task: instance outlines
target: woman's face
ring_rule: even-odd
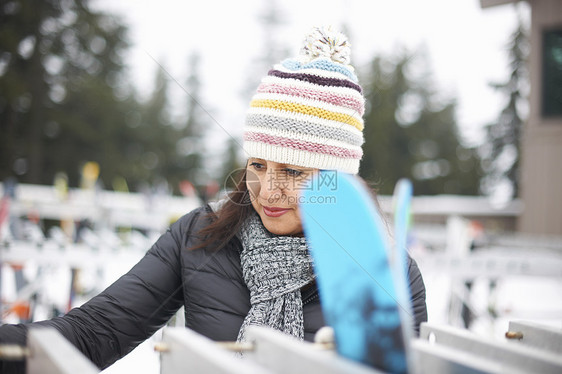
[[[249,158],[247,166],[246,174],[246,184],[251,197],[252,205],[260,217],[266,229],[275,235],[301,235],[303,231],[299,211],[299,204],[300,191],[310,185],[311,179],[317,169],[306,168],[253,158]]]

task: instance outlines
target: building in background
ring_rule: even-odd
[[[524,209],[519,219],[518,226],[519,231],[537,234],[562,234],[562,30],[562,0],[527,0],[531,8],[530,49],[528,64],[530,79],[529,116],[525,125],[522,142],[521,187],[521,198],[524,204]],[[482,8],[486,8],[516,2],[520,0],[480,0]]]

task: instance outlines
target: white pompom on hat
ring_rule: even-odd
[[[301,56],[308,58],[308,61],[321,57],[325,57],[342,64],[349,65],[350,63],[351,48],[346,36],[340,32],[333,31],[330,26],[327,27],[315,27],[306,37],[301,52]]]

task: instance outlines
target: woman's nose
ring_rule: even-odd
[[[281,171],[274,168],[269,168],[265,175],[265,180],[263,181],[262,190],[266,190],[270,194],[279,193],[286,188],[285,183],[286,185],[286,179]]]

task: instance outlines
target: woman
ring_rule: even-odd
[[[297,204],[299,193],[318,169],[324,169],[357,174],[362,153],[364,99],[349,59],[349,45],[343,35],[325,28],[317,28],[307,37],[301,55],[276,65],[262,81],[250,104],[244,132],[244,149],[248,157],[247,165],[239,183],[227,199],[195,210],[180,219],[158,240],[137,265],[99,295],[62,317],[27,325],[7,325],[0,327],[0,341],[23,344],[29,326],[51,326],[59,331],[100,368],[105,368],[126,354],[164,325],[181,306],[185,306],[185,326],[216,341],[244,340],[246,327],[251,324],[266,325],[305,340],[312,340],[315,333],[324,324],[311,262]],[[409,258],[409,277],[416,329],[427,318],[423,280],[415,262]],[[16,369],[24,370],[20,363]]]

